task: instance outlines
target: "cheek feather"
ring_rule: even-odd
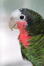
[[[25,21],[17,21],[17,26],[20,31],[26,28],[27,24],[27,22]]]

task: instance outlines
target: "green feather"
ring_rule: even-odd
[[[32,15],[27,19],[28,22],[27,31],[30,32],[30,35],[34,36],[32,35],[44,34],[44,20],[41,15],[36,12],[32,10],[28,10],[27,13],[28,11],[28,15]],[[28,19],[31,18],[31,20]]]
[[[25,57],[26,58],[33,63],[34,66],[44,66],[44,35],[33,36],[31,40],[29,40],[31,43],[28,48],[25,48],[25,47],[21,46],[22,49],[21,49],[22,53]],[[22,45],[22,44],[21,45]]]

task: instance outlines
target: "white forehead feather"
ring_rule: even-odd
[[[18,9],[14,11],[13,11],[11,15],[13,17],[17,17],[21,15],[21,13],[19,9]]]

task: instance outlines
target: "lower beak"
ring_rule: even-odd
[[[12,31],[14,29],[12,28],[17,29],[17,26],[16,21],[13,17],[12,19],[10,19],[9,23],[9,27]]]

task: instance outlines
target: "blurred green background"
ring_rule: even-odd
[[[10,12],[16,9],[21,8],[23,7],[24,9],[24,7],[27,8],[34,10],[40,13],[40,15],[41,13],[43,17],[44,15],[44,0],[0,0],[0,9],[4,9],[3,8],[8,12]]]

